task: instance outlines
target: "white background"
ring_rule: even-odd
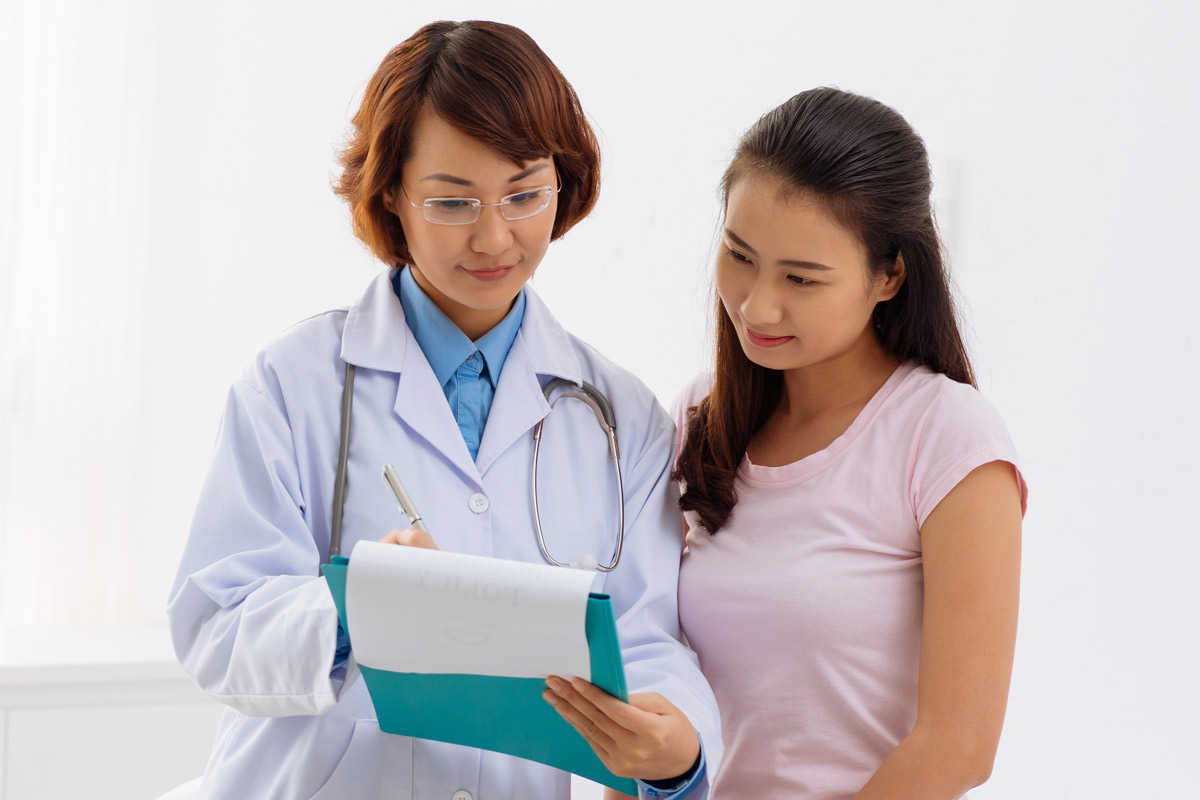
[[[830,84],[876,97],[901,111],[925,138],[933,158],[938,205],[982,388],[1009,421],[1030,487],[1020,635],[1009,715],[994,777],[972,797],[1102,798],[1190,795],[1200,712],[1200,597],[1193,574],[1200,548],[1195,304],[1200,175],[1198,13],[1191,3],[1010,2],[702,3],[207,2],[6,3],[0,19],[0,606],[6,626],[99,625],[159,621],[228,386],[255,347],[301,317],[353,301],[378,267],[351,236],[345,210],[329,191],[336,149],[366,81],[389,48],[432,18],[496,18],[525,28],[573,82],[602,141],[605,185],[595,214],[552,248],[533,284],[567,326],[643,377],[665,402],[707,358],[708,280],[717,214],[716,185],[736,138],[759,114],[804,88]]]

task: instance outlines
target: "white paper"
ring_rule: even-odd
[[[397,672],[439,674],[468,674],[526,678],[579,677],[590,680],[590,660],[585,627],[588,595],[597,573],[586,571],[360,540],[349,559],[345,595],[347,624],[356,660],[360,665]]]

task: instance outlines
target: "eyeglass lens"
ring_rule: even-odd
[[[499,203],[485,204],[474,198],[427,198],[423,205],[425,219],[436,224],[469,224],[477,221],[483,205],[498,205],[504,219],[512,221],[528,218],[540,213],[548,207],[555,190],[548,186],[543,186],[505,196]]]

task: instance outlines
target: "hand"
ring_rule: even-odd
[[[414,529],[400,529],[390,531],[380,542],[437,550],[439,549],[428,533]]]
[[[571,683],[554,676],[547,679],[548,688],[542,695],[585,738],[608,769],[619,776],[645,780],[663,780],[675,778],[688,772],[699,756],[700,744],[693,726],[682,712],[658,693],[632,694],[628,705],[588,682],[576,677]]]

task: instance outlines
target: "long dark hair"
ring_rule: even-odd
[[[815,200],[834,220],[859,237],[867,255],[868,268],[877,274],[887,271],[901,254],[907,275],[896,296],[875,306],[875,330],[886,353],[899,362],[915,361],[962,383],[974,385],[974,374],[960,334],[930,200],[932,180],[924,142],[898,112],[876,100],[831,88],[819,88],[800,93],[762,116],[742,137],[720,186],[726,204],[733,184],[749,175],[766,175],[778,179],[791,190]],[[733,325],[719,300],[716,304],[716,342],[715,381],[709,395],[689,411],[685,439],[673,477],[687,484],[679,506],[695,512],[710,535],[725,525],[737,502],[734,478],[750,440],[781,401],[782,373],[753,364],[743,352]]]

